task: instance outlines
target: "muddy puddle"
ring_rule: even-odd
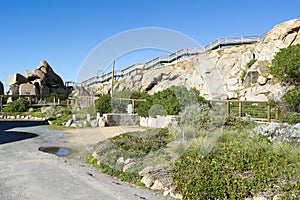
[[[38,150],[43,152],[53,154],[59,156],[68,156],[71,152],[71,150],[65,148],[59,147],[40,147]]]

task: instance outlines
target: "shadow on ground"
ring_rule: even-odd
[[[29,139],[39,136],[37,134],[26,132],[10,130],[11,129],[21,127],[28,127],[44,125],[48,124],[47,121],[0,121],[0,145],[3,144]]]

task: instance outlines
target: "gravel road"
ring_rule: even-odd
[[[121,182],[103,174],[98,170],[77,159],[62,157],[39,151],[39,147],[54,146],[59,146],[72,149],[73,148],[81,149],[79,147],[75,147],[74,144],[67,142],[71,136],[60,131],[49,130],[40,126],[42,122],[16,121],[0,121],[0,200],[74,200],[78,199],[99,200],[124,200],[161,200],[165,198],[148,190]]]

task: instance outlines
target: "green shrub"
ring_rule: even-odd
[[[253,128],[255,125],[255,123],[249,120],[247,120],[242,118],[231,116],[229,116],[225,118],[225,122],[224,125],[226,129],[241,130]]]
[[[112,99],[110,95],[111,94],[108,94],[101,96],[96,100],[95,105],[95,110],[101,114],[101,116],[106,113],[111,113],[112,111],[112,106],[111,101],[112,103]]]
[[[52,116],[49,116],[52,121],[53,125],[61,125],[71,119],[72,119],[72,110],[69,108],[62,107],[58,106],[54,107],[55,110],[54,111],[52,114]]]
[[[296,86],[293,90],[290,90],[286,92],[282,99],[284,102],[290,105],[291,105],[295,112],[300,112],[300,86]]]
[[[236,131],[226,134],[222,134],[212,150],[206,155],[201,154],[197,148],[189,148],[177,161],[172,171],[173,175],[173,179],[176,185],[176,191],[183,195],[183,199],[243,199],[255,196],[259,193],[265,191],[274,191],[279,186],[283,190],[291,180],[298,176],[299,172],[298,168],[300,159],[300,149],[287,142],[283,145],[273,144],[262,137],[249,137],[249,133],[245,132]],[[299,199],[299,193],[295,196]],[[280,150],[281,146],[285,150]],[[291,154],[294,156],[289,156]]]
[[[29,107],[30,104],[28,100],[24,99],[18,99],[12,102],[7,104],[6,107],[3,108],[3,112],[24,112],[28,111]]]
[[[128,133],[117,136],[112,139],[112,143],[116,145],[119,148],[126,151],[131,151],[137,153],[141,153],[143,154],[156,151],[166,146],[167,143],[169,139],[168,129],[154,129],[152,130],[147,130],[143,132],[136,132]]]
[[[252,67],[251,66],[258,60],[256,59],[251,59],[246,65],[247,70],[248,69]]]
[[[300,44],[296,44],[298,45],[293,45],[286,48],[281,49],[275,56],[272,62],[272,65],[269,66],[270,73],[282,83],[284,84],[291,85],[299,85],[300,83]]]
[[[180,104],[179,100],[173,91],[169,88],[162,91],[155,93],[152,97],[152,101],[154,106],[155,104],[159,105],[162,105],[164,109],[167,113],[169,115],[177,115],[180,111]]]
[[[240,74],[240,78],[242,82],[243,84],[247,73],[247,70],[243,69],[241,75]]]
[[[300,113],[287,113],[285,114],[284,115],[283,122],[290,124],[295,124],[300,123]]]
[[[152,117],[156,117],[158,115],[162,116],[166,116],[167,114],[167,113],[163,106],[159,104],[154,104],[154,106],[153,104],[149,110],[149,116]]]
[[[149,158],[152,163],[157,158],[152,156],[154,155],[152,154],[161,156],[162,152],[158,152],[160,149],[164,149],[171,138],[169,134],[167,129],[151,129],[141,132],[133,132],[127,133],[117,136],[113,138],[109,141],[108,140],[100,142],[96,147],[98,156],[99,156],[98,160],[90,156],[86,161],[101,169],[103,173],[113,176],[125,181],[140,185],[144,185],[140,181],[140,177],[137,172],[141,170],[145,167],[144,164]],[[131,166],[129,170],[125,172],[122,171],[122,167],[116,162],[119,157],[128,158],[133,158],[136,164],[133,166]],[[97,164],[97,161],[101,162]],[[158,164],[162,164],[161,162]],[[157,152],[159,153],[155,154]]]
[[[62,101],[66,100],[68,96],[64,94],[60,94],[53,92],[52,91],[49,96],[45,98],[46,102],[54,102],[54,97],[56,102],[58,101],[58,100],[59,98],[62,104]]]
[[[143,186],[143,184],[140,180],[140,176],[137,174],[136,173],[124,172],[121,170],[117,170],[119,169],[112,168],[107,165],[103,164],[97,165],[97,159],[91,156],[89,156],[86,160],[86,162],[98,168],[104,173],[117,178],[121,180],[122,181],[124,181],[135,184],[136,185]]]
[[[151,96],[148,93],[136,91],[132,93],[131,98],[131,99],[135,99],[146,100],[144,101],[136,101],[135,103],[135,107],[136,113],[140,116],[144,117],[148,117],[149,115],[149,110],[151,107],[153,105]]]

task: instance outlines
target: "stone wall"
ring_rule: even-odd
[[[139,125],[139,116],[136,114],[104,114],[103,116],[107,125],[110,126],[134,126]]]
[[[140,126],[146,127],[157,128],[164,128],[168,127],[169,124],[173,121],[175,117],[173,116],[156,116],[156,118],[150,117],[140,117]]]

